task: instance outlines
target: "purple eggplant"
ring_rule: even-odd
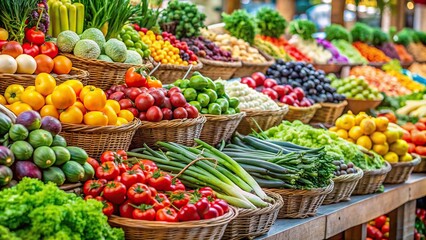
[[[19,181],[20,180],[24,177],[36,178],[41,180],[42,178],[42,174],[40,170],[33,162],[29,161],[17,161],[15,165],[15,169],[16,177]]]

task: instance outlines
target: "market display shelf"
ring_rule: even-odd
[[[426,196],[426,191],[424,187],[426,184],[426,174],[418,174],[416,173],[411,175],[407,182],[403,184],[391,185],[386,185],[383,193],[372,194],[368,195],[352,196],[351,201],[321,206],[318,210],[318,214],[314,217],[303,219],[278,219],[267,234],[266,234],[255,239],[260,240],[311,239],[328,239],[342,232],[367,222],[378,216],[392,211],[410,201]]]

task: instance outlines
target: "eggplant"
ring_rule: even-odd
[[[40,180],[42,179],[42,174],[40,170],[33,162],[29,161],[17,161],[15,165],[15,169],[16,177],[19,181],[20,180],[25,177],[36,178]]]

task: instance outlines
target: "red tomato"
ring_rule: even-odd
[[[180,209],[182,207],[189,203],[190,199],[190,196],[186,193],[184,191],[178,190],[180,191],[175,191],[171,194],[170,199],[170,200],[172,203],[172,205]]]
[[[104,188],[105,183],[103,181],[99,180],[89,180],[85,182],[83,186],[83,192],[86,196],[90,195],[94,197],[99,196]]]
[[[110,202],[106,201],[102,201],[103,205],[103,209],[102,210],[103,214],[109,217],[110,216],[114,213],[115,209],[113,204]]]
[[[409,132],[405,131],[404,131],[402,139],[409,143],[411,142],[411,134]],[[416,129],[415,131],[417,131]]]
[[[150,186],[153,187],[159,191],[169,191],[171,188],[172,179],[171,179],[170,175],[162,173],[162,172],[158,170],[154,172],[154,173],[147,181]]]
[[[217,210],[220,217],[221,216],[224,214],[224,210],[223,209],[219,204],[213,202],[210,204],[210,208],[213,208]]]
[[[183,94],[181,93],[173,93],[170,97],[170,101],[172,105],[172,106],[177,108],[180,107],[184,107],[186,103],[187,103],[185,98]]]
[[[418,146],[422,146],[426,144],[426,133],[421,131],[412,131],[411,134],[411,142]],[[421,124],[425,125],[422,123],[421,123]]]
[[[424,146],[416,146],[415,151],[416,153],[422,156],[426,156],[426,147]]]
[[[126,189],[125,185],[120,182],[116,181],[111,181],[106,184],[104,189],[103,192],[103,197],[108,200],[115,204],[120,204],[124,202],[126,198]]]
[[[120,173],[118,166],[113,162],[105,162],[101,164],[101,166],[96,169],[96,177],[99,179],[114,180]]]
[[[111,151],[105,151],[101,156],[100,160],[102,163],[107,162],[114,162],[116,157],[116,156],[115,152]]]
[[[211,189],[213,188],[208,187],[205,187],[201,188],[198,190],[200,194],[204,197],[211,197],[215,198],[215,195],[213,190]]]
[[[383,215],[378,217],[374,220],[375,224],[375,227],[380,228],[384,225],[385,225],[386,221],[386,216]]]
[[[27,41],[34,44],[39,45],[43,44],[45,41],[45,34],[41,31],[36,29],[36,27],[35,27],[28,29],[26,32],[25,37]]]
[[[29,56],[36,57],[38,55],[39,55],[40,50],[38,46],[37,45],[33,45],[30,43],[25,43],[22,45],[23,51],[23,53],[26,54],[31,55]],[[53,60],[52,61],[53,63]],[[52,68],[53,70],[53,67]]]
[[[412,143],[408,143],[408,152],[411,153],[415,152],[415,149],[416,145]]]
[[[145,177],[142,171],[140,170],[129,170],[121,174],[121,181],[126,187],[128,189],[133,185],[137,183],[145,183]]]
[[[135,100],[135,104],[136,108],[140,111],[146,111],[151,107],[154,105],[155,101],[154,97],[148,93],[141,93]]]
[[[421,131],[426,130],[426,126],[425,123],[419,122],[418,122],[414,124],[417,129]]]
[[[178,217],[177,212],[172,208],[167,207],[161,209],[156,212],[156,221],[176,222],[180,221],[178,219]]]
[[[209,209],[209,204],[210,206],[208,199],[205,197],[203,197],[200,199],[194,204],[197,208],[197,212],[198,212],[200,216],[202,216],[207,213],[207,212]]]
[[[179,179],[173,178],[172,181],[171,187],[171,191],[174,191],[179,190],[184,191],[186,190],[185,187]]]
[[[416,129],[415,125],[413,123],[409,122],[410,123],[407,123],[402,126],[401,127],[406,130],[410,132],[411,132],[411,131]]]
[[[203,219],[210,219],[214,218],[219,217],[219,211],[215,208],[209,208],[207,212],[203,215]]]
[[[157,211],[165,207],[169,207],[171,204],[169,200],[165,194],[159,193],[152,199],[153,201],[153,206],[156,211]]]
[[[123,217],[132,218],[132,214],[135,208],[132,205],[131,207],[131,203],[128,199],[127,201],[120,205],[119,210],[120,216]]]
[[[92,158],[89,157],[87,160],[87,161],[95,170],[100,166],[98,161],[96,159]]]
[[[200,217],[197,211],[197,209],[195,205],[193,204],[187,204],[180,209],[178,213],[178,219],[181,221],[185,221],[200,220]]]
[[[163,118],[163,113],[159,107],[157,106],[152,106],[147,110],[146,115],[146,117],[147,121],[154,122],[158,122],[162,120]]]
[[[154,221],[156,216],[156,212],[151,205],[147,205],[143,204],[134,209],[132,215],[134,219],[143,220]]]
[[[58,47],[52,42],[45,42],[40,48],[40,53],[43,54],[44,54],[52,58],[53,60],[58,54]]]
[[[131,202],[138,205],[143,204],[147,204],[151,203],[152,199],[150,189],[147,185],[140,183],[136,183],[129,188],[127,192],[127,196]]]
[[[223,209],[224,213],[228,212],[229,210],[229,206],[227,202],[221,199],[216,199],[215,198],[214,203],[218,205]]]

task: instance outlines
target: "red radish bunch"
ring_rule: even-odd
[[[125,109],[131,111],[133,115],[143,121],[158,122],[162,120],[182,119],[191,118],[197,118],[199,114],[198,110],[187,102],[184,96],[179,88],[174,87],[169,90],[162,88],[130,87],[130,88],[125,85],[115,85],[106,91],[108,99],[113,99],[119,102],[121,109]]]

